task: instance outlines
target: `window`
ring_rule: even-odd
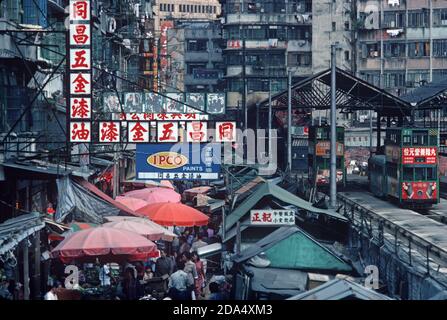
[[[442,26],[447,25],[447,9],[437,9],[433,10],[433,26]]]
[[[436,57],[447,57],[447,39],[442,39],[438,40],[433,40],[433,56]]]
[[[187,43],[187,49],[188,51],[201,52],[207,51],[207,40],[188,40]]]
[[[332,31],[335,32],[336,30],[336,22],[332,22]]]
[[[345,31],[349,31],[350,29],[349,21],[345,21],[344,25],[344,29]]]
[[[406,135],[404,136],[403,137],[403,146],[410,146],[411,144],[411,136]]]
[[[431,167],[433,168],[426,168],[427,174],[427,175],[426,179],[429,180],[436,180],[437,178],[437,168],[435,167]]]
[[[417,11],[408,11],[408,27],[428,27],[429,25],[429,11],[427,10],[419,10]]]
[[[405,166],[403,168],[403,175],[402,179],[405,181],[413,181],[413,167],[409,167]]]
[[[415,168],[415,181],[427,180],[425,178],[425,168]]]
[[[404,12],[400,12],[388,11],[390,12],[385,11],[384,14],[383,22],[383,26],[389,28],[398,28],[405,27],[405,14]]]
[[[409,42],[408,45],[408,56],[413,58],[430,56],[430,43],[428,42]]]
[[[406,52],[405,47],[406,49],[405,43],[384,43],[384,56],[387,57],[404,57],[406,56]]]
[[[216,6],[213,6],[213,13],[216,14]]]

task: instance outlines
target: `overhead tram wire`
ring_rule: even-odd
[[[207,112],[199,109],[182,101],[180,101],[168,96],[165,94],[146,87],[138,83],[133,81],[117,75],[106,70],[99,66],[92,65],[92,69],[97,69],[95,70],[101,71],[111,76],[131,84],[143,90],[143,92],[146,91],[150,93],[154,93],[170,100],[178,103],[185,106],[197,111],[198,111],[203,114],[206,114],[211,115]],[[47,48],[44,49],[48,51],[60,56],[65,57],[66,55],[59,52],[58,51]],[[28,40],[25,41],[30,44],[35,45],[34,43]],[[180,93],[187,93],[182,91],[181,91],[179,89]]]

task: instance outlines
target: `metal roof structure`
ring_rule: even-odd
[[[0,255],[2,255],[13,249],[23,240],[34,233],[44,228],[45,224],[42,219],[38,212],[32,212],[34,213],[24,214],[14,218],[7,220],[0,225]]]
[[[373,110],[379,112],[384,116],[410,116],[413,107],[410,103],[379,88],[353,75],[348,72],[337,68],[336,71],[336,79],[337,89],[336,96],[337,108],[347,112],[359,110]],[[292,85],[292,107],[297,108],[314,109],[319,110],[330,109],[331,93],[330,95],[331,81],[331,69],[327,69]],[[287,108],[288,94],[287,90],[272,96],[272,108],[275,109]],[[260,107],[264,109],[268,107],[268,98],[260,103]]]
[[[305,270],[323,270],[343,272],[351,272],[352,268],[349,264],[339,257],[333,252],[313,238],[297,226],[292,226],[288,227],[283,227],[279,228],[254,244],[251,245],[241,252],[232,256],[232,260],[237,263],[244,263],[262,253],[270,262],[268,267],[282,269]]]
[[[303,209],[312,212],[327,215],[328,217],[343,221],[347,221],[347,219],[333,210],[325,209],[314,207],[308,202],[302,199],[282,188],[272,182],[264,182],[257,187],[253,193],[249,196],[230,214],[226,217],[225,226],[225,230],[228,231],[239,221],[255,207],[261,199],[267,196],[270,196],[290,205],[294,205],[299,209]]]
[[[433,109],[440,108],[447,105],[447,79],[442,79],[442,80],[435,82],[428,83],[428,84],[417,88],[401,96],[401,99],[415,106],[420,110],[427,109]]]
[[[350,300],[354,299],[359,300],[394,300],[386,296],[368,288],[361,286],[361,285],[346,279],[334,279],[313,289],[295,296],[287,299],[288,300]]]

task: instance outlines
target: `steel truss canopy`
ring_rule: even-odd
[[[347,72],[337,68],[336,71],[336,86],[337,84],[336,98],[337,108],[342,110],[342,112],[351,112],[361,110],[372,110],[378,112],[383,116],[410,116],[414,107],[410,103],[379,88]],[[331,99],[330,89],[331,87],[331,69],[328,69],[294,84],[291,89],[292,93],[292,108],[300,108],[321,110],[330,109]],[[272,109],[278,109],[287,108],[287,102],[288,96],[287,90],[272,96]],[[260,107],[264,109],[268,107],[268,98],[260,103]]]
[[[418,111],[419,110],[436,109],[445,107],[447,104],[447,79],[442,79],[441,81],[428,83],[428,84],[417,88],[406,94],[401,96],[403,100],[409,103],[413,106],[417,106]]]

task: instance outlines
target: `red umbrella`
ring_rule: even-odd
[[[148,202],[144,201],[144,200],[131,197],[118,196],[115,200],[121,203],[130,209],[134,211],[148,204]]]
[[[158,240],[162,238],[164,234],[160,227],[158,228],[152,227],[147,224],[139,223],[138,221],[126,220],[110,222],[103,224],[104,227],[107,227],[120,229],[130,231],[137,234],[141,235],[153,241]]]
[[[145,201],[150,204],[168,202],[176,203],[180,202],[181,198],[180,194],[171,189],[167,188],[159,187],[155,187],[151,188],[146,188],[127,192],[122,196],[140,199]]]
[[[155,204],[151,204],[141,208],[136,211],[137,213],[148,217],[153,221],[161,225],[168,226],[184,226],[188,227],[195,226],[207,225],[209,218],[208,216],[195,209],[180,203],[157,203]]]
[[[88,229],[73,233],[67,237],[57,246],[51,252],[53,258],[60,258],[66,261],[71,259],[88,258],[104,258],[109,260],[115,258],[121,258],[126,255],[133,255],[141,253],[150,253],[156,250],[156,245],[151,241],[137,234],[125,230],[103,227],[97,227]]]

